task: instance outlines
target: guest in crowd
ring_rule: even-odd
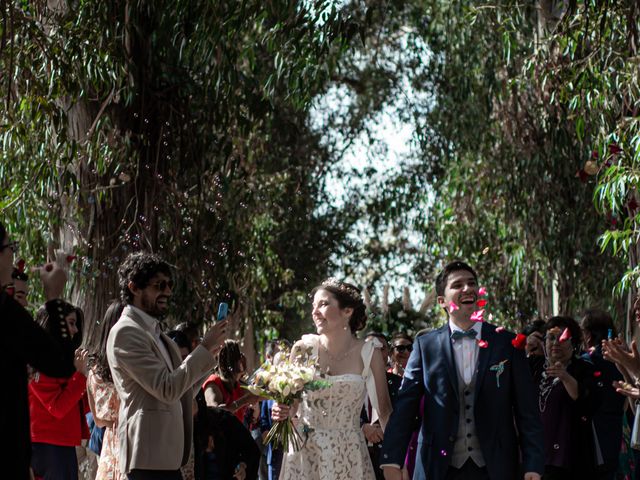
[[[15,300],[21,305],[26,308],[28,305],[28,299],[29,289],[28,282],[29,278],[24,268],[24,263],[21,263],[21,267],[14,267],[12,274],[12,282],[10,285],[10,292]]]
[[[593,478],[597,463],[592,426],[593,417],[601,404],[602,388],[598,386],[597,374],[593,365],[579,356],[582,340],[581,330],[574,318],[557,316],[547,320],[544,329],[543,355],[533,355],[529,357],[531,369],[538,388],[538,405],[544,428],[545,468],[543,478],[551,480],[563,480]]]
[[[362,411],[361,416],[362,431],[367,441],[367,446],[377,480],[381,480],[385,477],[380,466],[380,451],[382,447],[383,431],[378,418],[374,418],[374,410],[367,395]],[[379,332],[368,332],[365,337],[365,341],[378,341],[381,345],[380,351],[385,365],[388,363],[389,353],[389,342],[386,336]],[[402,381],[402,376],[387,370],[386,375],[387,385],[392,407],[394,406],[396,396]]]
[[[227,321],[218,322],[205,333],[202,341],[184,361],[173,340],[162,333],[159,322],[168,311],[173,284],[170,266],[157,255],[143,252],[129,254],[118,270],[121,300],[126,304],[121,317],[108,334],[107,357],[115,386],[121,401],[118,423],[119,451],[119,466],[128,476],[128,480],[181,480],[180,467],[188,461],[192,443],[193,414],[193,398],[199,386],[198,381],[215,366],[215,357],[225,336]]]
[[[600,387],[602,398],[602,402],[599,408],[594,412],[593,419],[595,450],[597,471],[593,475],[593,480],[614,480],[619,466],[619,457],[622,441],[623,418],[625,406],[625,398],[617,393],[612,385],[624,378],[613,363],[604,359],[602,351],[602,341],[618,336],[612,318],[607,312],[597,309],[589,309],[584,312],[581,322],[582,331],[584,338],[585,358],[592,363],[596,371],[596,385]]]
[[[258,447],[246,428],[231,412],[215,407],[206,407],[201,418],[202,422],[202,435],[199,440],[202,449],[205,453],[205,459],[202,480],[252,480],[257,478],[260,455]]]
[[[51,316],[46,308],[41,308],[37,315],[38,323],[56,338],[67,351],[65,355],[69,357],[74,356],[75,373],[66,378],[55,378],[38,371],[34,372],[29,383],[29,402],[30,410],[32,451],[31,466],[35,476],[48,480],[63,479],[78,480],[78,459],[76,453],[76,446],[80,446],[83,439],[89,439],[88,426],[85,417],[88,407],[86,400],[86,377],[88,373],[88,352],[79,348],[81,342],[83,314],[80,309],[64,301],[57,301],[56,314]]]
[[[25,480],[30,478],[31,443],[27,375],[27,365],[48,376],[62,378],[68,377],[74,373],[74,356],[66,354],[64,346],[55,338],[36,323],[28,312],[10,295],[5,290],[6,285],[12,283],[14,253],[18,247],[18,243],[11,240],[3,224],[0,222],[0,316],[3,320],[3,334],[0,338],[0,351],[4,356],[4,384],[9,394],[0,395],[0,430],[9,440],[0,450],[0,461],[6,478]],[[57,300],[61,298],[67,278],[66,271],[57,264],[49,263],[38,270],[47,302],[44,306],[51,317],[57,314]]]
[[[207,406],[216,407],[222,406],[236,415],[239,421],[243,424],[247,406],[250,402],[255,402],[257,398],[246,390],[242,388],[241,381],[246,372],[246,358],[240,350],[240,344],[234,340],[226,340],[219,354],[218,367],[218,372],[209,376],[203,384],[204,393]]]
[[[183,361],[190,354],[191,350],[191,344],[187,336],[183,331],[176,330],[172,330],[167,332],[167,336],[172,340],[173,340],[178,347]]]
[[[401,378],[403,377],[406,366],[413,348],[413,339],[406,332],[398,332],[392,336],[390,343],[390,355],[392,367],[392,373]]]
[[[187,322],[182,322],[175,326],[174,330],[180,332],[184,333],[189,343],[189,351],[193,351],[197,347],[201,341],[200,332],[198,325],[192,322],[186,321]]]
[[[108,337],[109,333],[120,317],[125,306],[117,300],[109,306],[98,328],[98,335],[97,342],[91,346],[90,355],[90,368],[87,380],[87,396],[96,427],[104,429],[97,471],[95,480],[126,480],[126,475],[118,467],[119,446],[118,431],[118,418],[120,402],[112,377],[106,351]]]

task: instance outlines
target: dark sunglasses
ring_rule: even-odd
[[[396,345],[398,346],[393,346],[392,348],[401,353],[407,351],[405,352],[411,353],[413,349],[413,346],[411,345]]]
[[[10,248],[14,254],[18,249],[18,243],[19,242],[15,241],[4,245],[0,246],[0,251],[2,251],[6,248]]]
[[[163,280],[158,282],[149,284],[149,286],[151,286],[155,288],[160,291],[164,291],[168,286],[170,288],[168,289],[173,289],[174,283],[172,280],[166,281],[167,280]]]

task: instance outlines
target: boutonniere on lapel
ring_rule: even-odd
[[[496,378],[497,388],[500,388],[500,377],[504,371],[505,367],[506,364],[508,360],[506,359],[490,367],[490,370],[496,372],[495,374]]]

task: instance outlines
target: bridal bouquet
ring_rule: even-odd
[[[286,359],[274,364],[264,363],[249,379],[249,385],[243,387],[253,394],[283,404],[291,406],[295,400],[300,399],[304,391],[310,391],[319,390],[330,386],[330,382],[315,378],[316,366],[311,360],[311,356],[307,352],[307,356],[302,354],[296,358],[296,362],[291,362],[286,354]],[[265,437],[265,442],[280,446],[287,452],[291,445],[295,451],[300,450],[302,443],[302,438],[289,417],[287,420],[275,422]]]

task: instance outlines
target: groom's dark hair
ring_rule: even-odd
[[[446,286],[449,275],[455,271],[465,270],[471,273],[474,277],[477,283],[477,275],[473,268],[466,263],[458,260],[450,262],[446,265],[436,278],[436,295],[440,296],[444,295],[444,291]]]

